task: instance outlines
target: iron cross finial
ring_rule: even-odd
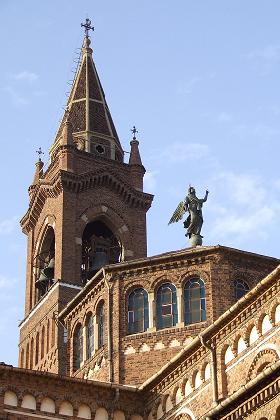
[[[86,28],[84,29],[85,33],[85,35],[88,39],[89,33],[90,30],[94,31],[94,27],[92,26],[91,25],[91,20],[87,18],[86,17],[86,21],[85,23],[81,23],[81,27],[82,27]]]
[[[136,140],[136,133],[138,133],[138,131],[134,125],[133,128],[130,130],[133,134],[133,140]]]
[[[38,153],[39,161],[41,161],[41,155],[44,154],[44,153],[41,148],[40,146],[38,150],[36,150],[37,155]]]

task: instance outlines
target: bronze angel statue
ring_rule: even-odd
[[[190,237],[191,246],[201,245],[202,241],[201,230],[203,222],[202,209],[203,203],[207,201],[208,194],[210,193],[206,190],[205,198],[201,199],[197,198],[196,195],[195,188],[190,186],[188,190],[188,194],[185,199],[185,200],[180,202],[170,220],[168,224],[172,223],[177,222],[182,219],[184,214],[188,212],[189,214],[187,218],[184,222],[184,226],[187,230],[186,236]]]

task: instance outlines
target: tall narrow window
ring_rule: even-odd
[[[104,335],[105,331],[104,330],[105,316],[104,307],[104,303],[102,303],[99,307],[97,314],[98,330],[98,348],[101,348],[104,344]]]
[[[236,280],[234,281],[235,299],[238,300],[243,296],[249,291],[249,287],[247,283],[245,281],[241,280]]]
[[[21,352],[20,363],[20,367],[22,368],[26,367],[24,365],[25,362],[24,355],[25,357],[24,353],[24,349],[22,349]]]
[[[49,349],[49,342],[50,326],[49,320],[48,318],[47,325],[46,340],[46,352],[48,355]]]
[[[176,288],[173,284],[169,283],[165,283],[158,289],[157,294],[156,302],[157,310],[157,321],[156,319],[157,328],[160,329],[172,327],[176,325],[178,318],[177,307],[177,303]]]
[[[34,353],[34,340],[32,336],[30,347],[30,365],[29,363],[30,369],[33,369],[33,365]]]
[[[39,360],[39,333],[36,334],[35,350],[35,365],[37,365]]]
[[[86,326],[86,331],[87,349],[87,359],[91,358],[93,356],[94,352],[94,330],[93,315],[91,314],[88,319]]]
[[[43,325],[41,336],[41,358],[42,360],[44,356],[45,344],[45,328]]]
[[[205,286],[203,281],[199,278],[195,278],[190,280],[185,284],[184,291],[184,300],[185,306],[184,304],[185,314],[185,324],[190,324],[200,322],[206,320],[206,307],[205,290]]]
[[[148,295],[147,292],[142,288],[137,288],[130,293],[128,300],[128,333],[131,334],[147,331],[149,324]]]
[[[76,328],[74,334],[73,348],[74,352],[74,356],[73,360],[74,370],[78,370],[81,366],[83,359],[83,339],[82,326],[79,324]]]
[[[25,368],[28,369],[29,369],[30,365],[30,361],[29,359],[30,355],[29,350],[29,343],[27,343],[26,352]]]

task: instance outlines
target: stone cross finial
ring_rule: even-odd
[[[132,126],[134,127],[130,130],[133,134],[133,140],[136,140],[136,133],[138,133],[138,132],[135,126]]]
[[[94,31],[94,27],[92,26],[91,25],[91,20],[87,18],[86,17],[86,21],[85,23],[81,23],[81,27],[82,27],[86,28],[84,29],[86,38],[88,38],[89,34],[90,29],[91,30]]]
[[[40,146],[38,150],[36,150],[37,155],[38,153],[39,161],[41,161],[41,155],[44,154],[44,153],[41,148]]]

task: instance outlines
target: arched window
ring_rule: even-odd
[[[193,278],[186,282],[184,289],[184,306],[185,324],[191,324],[204,321],[206,320],[206,306],[205,291],[205,287],[204,283],[201,279],[197,278]]]
[[[130,293],[128,300],[128,333],[131,334],[147,331],[149,324],[148,295],[147,292],[142,288],[137,288]]]
[[[76,328],[74,335],[73,347],[74,351],[74,360],[73,362],[74,366],[74,370],[78,370],[81,366],[83,359],[83,339],[82,326],[79,324]]]
[[[87,359],[91,358],[93,356],[94,352],[94,330],[93,315],[91,314],[88,318],[86,326],[86,331],[87,349]]]
[[[235,280],[234,283],[235,299],[238,300],[243,296],[249,291],[249,287],[247,283],[245,281],[241,280]]]
[[[170,283],[166,283],[159,287],[157,294],[156,302],[157,310],[157,328],[160,329],[172,327],[176,325],[178,318],[177,308],[177,304],[176,287]]]
[[[104,339],[105,329],[104,331],[105,318],[104,303],[102,303],[99,307],[98,311],[97,312],[98,333],[98,348],[101,348],[104,344]]]

